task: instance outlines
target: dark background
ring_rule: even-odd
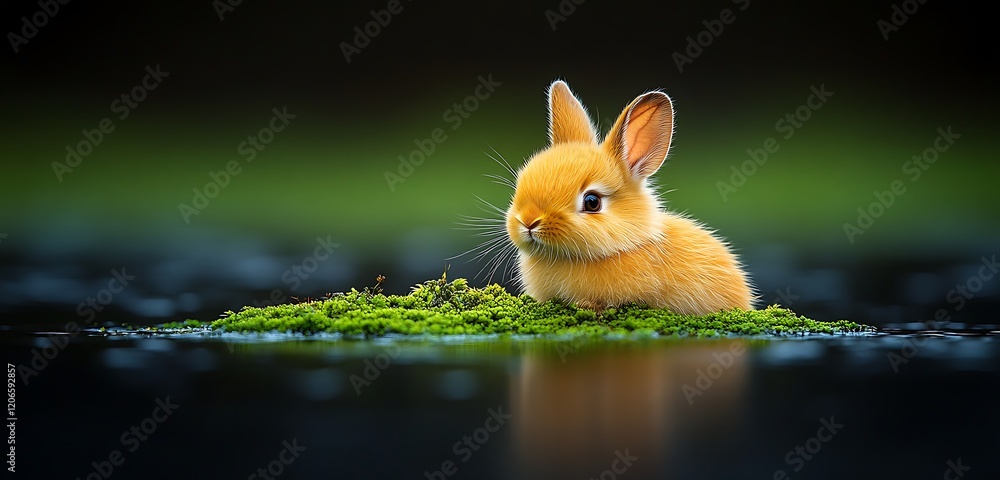
[[[510,193],[479,174],[503,172],[486,154],[494,149],[516,165],[545,145],[545,88],[556,77],[569,81],[604,131],[623,106],[641,92],[660,87],[674,98],[678,121],[670,161],[655,177],[670,206],[707,222],[739,250],[761,293],[761,305],[778,302],[820,319],[848,318],[877,324],[926,321],[937,307],[953,309],[945,297],[993,254],[1000,238],[996,217],[996,47],[984,3],[928,1],[885,39],[876,23],[893,15],[893,2],[748,2],[710,2],[616,3],[591,0],[575,7],[553,30],[545,11],[559,12],[559,2],[432,3],[403,1],[403,9],[347,63],[341,50],[386,2],[242,2],[220,19],[212,2],[68,2],[16,54],[7,42],[2,57],[3,148],[0,187],[0,308],[7,324],[38,324],[77,319],[77,306],[106,287],[114,269],[136,277],[94,321],[144,323],[191,318],[207,319],[249,303],[313,296],[371,284],[378,273],[388,276],[387,291],[401,294],[412,284],[438,276],[449,262],[452,276],[475,276],[482,263],[446,259],[476,246],[476,237],[454,227],[460,215],[481,215],[474,194],[504,208]],[[116,127],[61,183],[50,166],[107,116]],[[865,233],[849,241],[842,227],[899,178],[908,188]],[[177,208],[233,159],[243,170],[187,224]],[[950,126],[963,136],[912,184],[900,167],[933,143],[938,129]],[[717,184],[771,136],[782,148],[724,200]],[[449,137],[404,181],[391,190],[384,176],[439,126]],[[158,65],[170,75],[122,121],[109,109],[112,102],[141,82],[147,66]],[[735,20],[680,72],[672,57],[726,8],[734,10]],[[236,146],[268,124],[273,107],[298,115],[250,164]],[[805,103],[812,86],[835,93],[789,140],[775,131],[775,122]],[[502,83],[456,130],[443,119],[444,112],[474,92],[482,74]],[[283,275],[315,252],[317,236],[339,244],[333,256],[296,286]],[[986,323],[998,289],[988,282],[954,319]],[[22,20],[42,9],[37,2],[10,2],[4,5],[2,31],[21,34]]]

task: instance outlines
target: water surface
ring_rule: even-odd
[[[34,358],[36,375],[16,379],[18,469],[41,478],[95,478],[112,467],[114,478],[266,478],[257,469],[274,478],[939,478],[952,466],[971,467],[966,478],[997,478],[1000,422],[995,407],[1000,399],[1000,348],[994,328],[977,328],[975,332],[941,331],[933,333],[767,338],[562,340],[500,337],[474,338],[354,340],[333,336],[202,334],[176,335],[58,335],[55,347],[43,333],[6,333],[0,336],[7,361],[30,369]]]

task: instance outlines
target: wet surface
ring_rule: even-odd
[[[16,365],[17,469],[29,478],[93,478],[109,472],[116,478],[249,478],[260,470],[275,478],[589,478],[709,478],[941,478],[949,468],[969,468],[964,478],[996,478],[1000,468],[995,455],[1000,443],[1000,344],[996,325],[903,334],[901,325],[890,334],[772,338],[565,340],[510,338],[377,339],[360,341],[334,336],[204,334],[156,335],[35,334],[6,332],[0,336],[6,361]]]

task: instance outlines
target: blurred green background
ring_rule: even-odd
[[[767,304],[779,288],[798,292],[798,310],[822,317],[851,315],[869,321],[918,321],[924,310],[941,306],[950,287],[998,246],[996,132],[995,48],[979,4],[925,3],[885,39],[876,22],[892,19],[891,1],[825,4],[702,2],[697,5],[557,1],[451,5],[408,2],[347,62],[342,47],[388,6],[384,1],[320,5],[303,2],[237,5],[221,18],[211,2],[63,5],[16,54],[11,47],[3,55],[4,144],[0,188],[0,277],[4,310],[14,323],[36,322],[40,313],[68,312],[106,283],[111,269],[124,267],[139,278],[108,310],[157,319],[197,316],[268,299],[273,290],[300,297],[364,286],[385,273],[391,293],[437,275],[451,262],[453,275],[474,276],[482,264],[445,259],[474,247],[479,239],[455,227],[461,215],[481,215],[474,195],[505,207],[511,192],[481,175],[504,173],[488,156],[494,149],[517,167],[546,144],[545,88],[556,77],[567,80],[604,131],[630,99],[649,89],[664,89],[676,103],[675,134],[670,160],[655,178],[669,206],[706,222],[740,250]],[[243,168],[200,213],[185,223],[178,204],[192,202],[193,192],[234,159]],[[107,116],[116,126],[60,183],[51,166]],[[907,187],[865,233],[849,240],[843,228],[897,179]],[[448,136],[402,183],[391,189],[385,176],[438,127]],[[903,170],[905,163],[934,144],[938,128],[949,128],[962,136],[915,182]],[[273,109],[284,107],[296,117],[248,164],[237,146],[269,124]],[[124,120],[112,111],[112,102],[141,83],[148,65],[170,73]],[[771,136],[781,147],[725,199],[718,187]],[[314,253],[318,236],[340,244],[334,255],[294,289],[283,273]],[[775,123],[805,104],[813,86],[834,93],[788,140]],[[501,83],[455,129],[447,111],[475,92],[481,75]],[[40,5],[24,2],[4,6],[4,27],[15,34]],[[680,69],[674,61],[700,33],[712,41]],[[707,35],[725,8],[736,18],[718,34]],[[990,283],[978,299],[995,299],[997,288]],[[566,17],[552,26],[546,11]]]

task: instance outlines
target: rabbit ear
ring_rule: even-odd
[[[621,159],[633,174],[642,178],[649,177],[657,171],[665,160],[671,142],[673,130],[673,111],[671,99],[661,91],[652,91],[637,97],[619,116],[604,142],[603,146],[615,157]]]
[[[558,80],[551,84],[549,91],[549,134],[550,144],[554,145],[560,143],[579,141],[597,145],[597,137],[596,132],[584,107],[574,95],[565,82]]]

